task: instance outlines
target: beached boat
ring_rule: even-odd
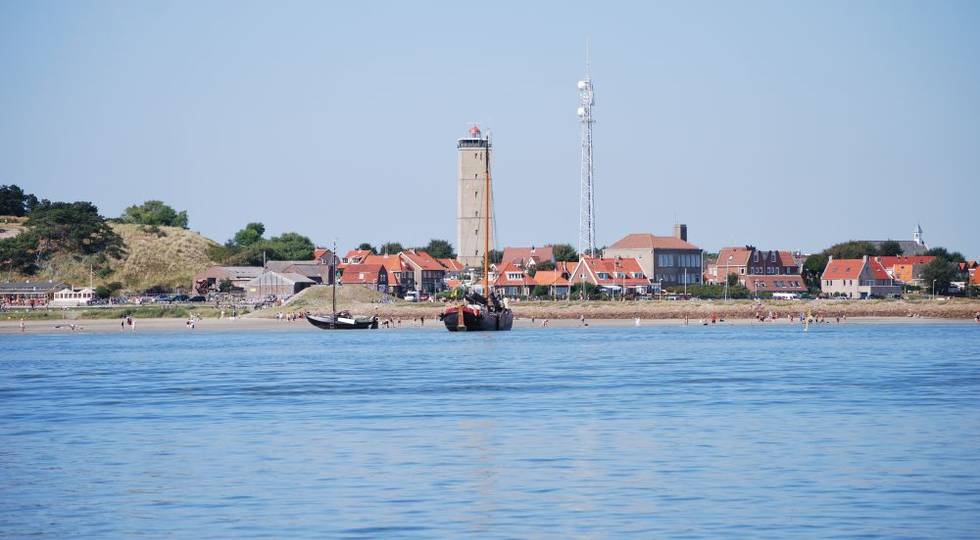
[[[328,330],[351,329],[378,329],[378,316],[356,316],[345,310],[338,312],[336,306],[336,284],[337,278],[335,270],[332,277],[332,313],[329,315],[306,315],[307,321],[318,328]],[[336,244],[334,244],[332,253],[336,254]]]
[[[489,239],[491,209],[490,208],[491,179],[490,164],[490,149],[488,144],[484,154],[485,164],[484,215],[483,237],[484,243],[483,262],[482,291],[486,296],[473,292],[466,294],[463,303],[456,306],[446,308],[439,316],[449,331],[508,331],[512,328],[513,312],[498,300],[489,282],[489,254],[490,250]]]
[[[499,305],[495,297],[492,293],[489,301],[477,293],[472,293],[466,296],[466,303],[445,310],[440,317],[449,331],[488,331],[511,330],[513,322],[513,314],[511,310]]]
[[[319,328],[324,329],[378,329],[378,317],[364,316],[352,316],[348,311],[342,311],[332,315],[319,316],[315,315],[307,315],[306,318],[310,323]]]

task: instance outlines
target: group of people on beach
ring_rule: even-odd
[[[394,328],[402,326],[402,318],[388,318],[380,320],[379,327],[384,328]],[[413,324],[423,327],[425,322],[425,316],[421,316],[419,317],[413,318]]]

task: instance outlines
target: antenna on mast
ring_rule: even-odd
[[[577,83],[579,95],[579,105],[577,112],[581,125],[581,168],[580,191],[580,220],[578,246],[579,253],[595,257],[594,188],[593,134],[593,125],[592,108],[595,104],[594,91],[591,75],[591,41],[587,38],[586,57],[586,78]]]

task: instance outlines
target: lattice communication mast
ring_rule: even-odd
[[[593,121],[592,110],[595,102],[593,84],[591,76],[589,52],[587,45],[586,66],[586,77],[577,84],[579,95],[579,106],[577,111],[581,124],[581,170],[580,203],[580,226],[578,244],[577,248],[580,254],[596,255],[595,237],[594,192],[593,135]]]

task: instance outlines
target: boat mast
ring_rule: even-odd
[[[489,238],[490,216],[490,189],[491,185],[490,166],[489,160],[490,158],[490,143],[488,134],[485,156],[485,209],[484,246],[483,269],[483,292],[488,300],[490,294],[488,274],[489,270]]]
[[[336,307],[336,283],[337,279],[336,264],[336,240],[333,243],[333,248],[331,256],[331,270],[332,292],[332,311],[334,324],[336,322],[336,316],[337,312]]]

